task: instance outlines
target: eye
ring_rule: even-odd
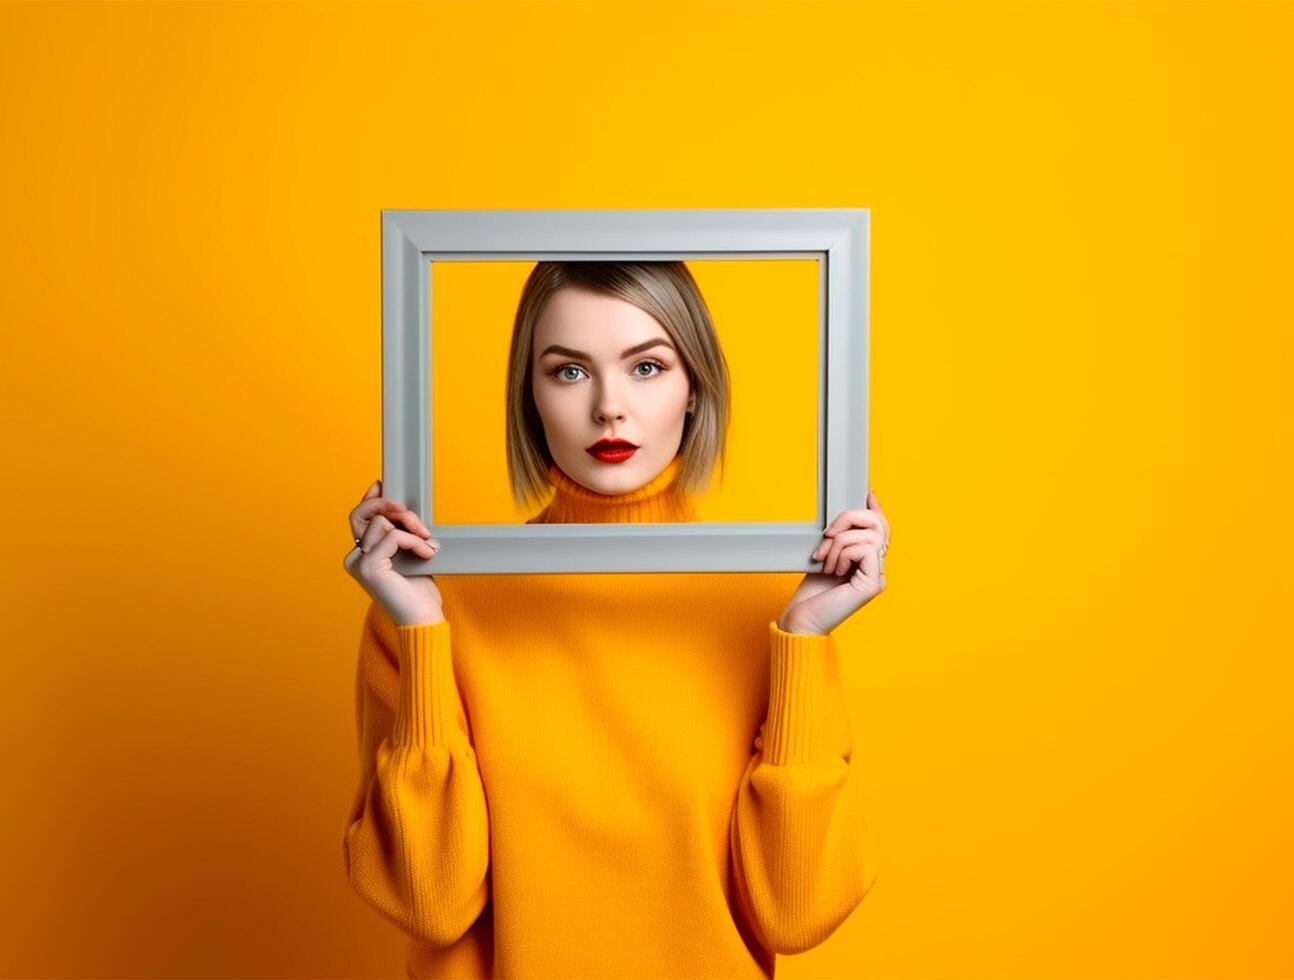
[[[653,359],[639,361],[633,368],[636,376],[643,379],[652,378],[668,369],[664,364]],[[571,370],[583,373],[583,368],[573,363],[567,363],[558,366],[554,369],[548,372],[550,376],[565,383],[574,383],[578,378],[568,376],[564,372]],[[653,367],[657,370],[647,373],[639,373],[638,368]]]

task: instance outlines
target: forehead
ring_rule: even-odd
[[[618,354],[621,349],[629,344],[659,336],[669,337],[657,320],[641,308],[620,298],[573,287],[563,287],[551,295],[534,327],[534,348],[539,349],[553,342],[593,352],[603,351]]]

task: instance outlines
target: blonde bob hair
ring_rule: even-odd
[[[547,469],[554,464],[531,388],[534,328],[550,296],[563,287],[575,287],[619,298],[644,310],[662,325],[679,352],[695,401],[685,420],[679,454],[683,458],[676,486],[684,493],[696,493],[708,486],[717,460],[722,478],[730,410],[729,372],[706,305],[689,270],[682,261],[541,261],[536,264],[523,287],[513,326],[507,378],[506,444],[509,479],[514,500],[522,510],[541,500],[551,488]]]

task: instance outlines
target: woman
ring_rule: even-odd
[[[361,777],[343,842],[348,881],[363,898],[409,935],[408,976],[655,976],[773,977],[776,953],[802,952],[828,937],[868,891],[877,874],[851,778],[852,741],[831,630],[881,591],[888,525],[871,493],[865,509],[844,511],[829,525],[812,557],[824,566],[795,585],[789,574],[598,574],[402,576],[390,564],[399,549],[432,559],[438,546],[417,514],[381,495],[378,481],[349,515],[356,542],[344,565],[372,597],[362,635],[356,688]],[[508,388],[508,461],[514,496],[523,506],[551,488],[553,499],[530,523],[695,520],[691,499],[722,455],[728,412],[727,372],[707,309],[682,262],[540,262],[525,285],[514,325]]]

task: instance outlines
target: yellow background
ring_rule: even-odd
[[[882,877],[854,915],[822,947],[780,962],[780,976],[1139,977],[1294,975],[1291,599],[1294,318],[1294,5],[1287,3],[580,3],[0,4],[4,498],[8,529],[3,591],[3,975],[403,976],[399,934],[346,888],[340,842],[356,776],[352,679],[364,594],[340,567],[350,541],[344,517],[380,469],[379,210],[385,207],[871,207],[873,220],[871,481],[893,529],[886,590],[837,632]]]
[[[716,471],[710,487],[695,497],[698,520],[726,522],[815,521],[818,507],[819,262],[810,258],[685,260],[708,309],[729,371],[731,411],[724,471]],[[507,373],[511,336],[522,289],[535,261],[433,261],[429,263],[432,403],[432,524],[521,523],[540,509],[539,505],[520,512],[513,503],[507,474],[505,437]],[[771,481],[767,474],[767,457],[776,452],[787,472]],[[630,374],[650,350],[624,368]]]

